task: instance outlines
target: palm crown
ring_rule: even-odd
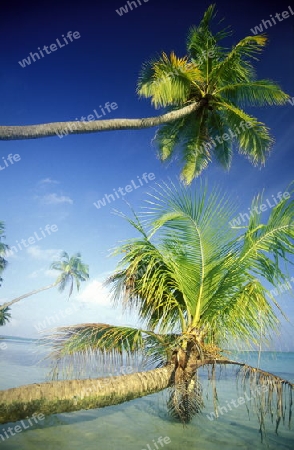
[[[140,219],[137,215],[127,220],[139,233],[139,237],[128,241],[113,252],[123,255],[116,272],[107,280],[112,286],[114,300],[132,311],[136,310],[143,327],[117,326],[100,323],[82,324],[60,328],[52,337],[56,339],[53,353],[58,365],[68,364],[66,356],[79,355],[87,360],[92,350],[101,362],[122,360],[126,356],[136,358],[141,355],[147,356],[147,361],[160,367],[169,364],[175,364],[174,387],[169,404],[171,412],[186,422],[201,408],[202,401],[199,395],[199,385],[194,383],[192,376],[196,364],[203,361],[213,364],[221,359],[221,348],[237,343],[254,344],[266,339],[267,332],[277,329],[279,306],[267,286],[280,284],[287,279],[281,268],[281,261],[294,254],[294,202],[284,199],[273,208],[266,224],[261,221],[260,213],[261,195],[253,200],[249,224],[236,230],[230,227],[229,221],[234,211],[234,205],[216,190],[209,194],[205,187],[194,193],[182,186],[164,185],[150,195],[147,209]],[[190,407],[191,392],[195,393]]]
[[[275,285],[287,280],[278,266],[281,255],[294,252],[293,241],[294,235],[293,222],[294,206],[293,202],[282,201],[273,210],[267,223],[262,223],[260,216],[257,212],[251,215],[249,224],[245,227],[242,235],[228,225],[234,207],[216,191],[209,195],[204,188],[201,194],[192,194],[181,187],[179,196],[176,186],[166,186],[150,197],[147,224],[149,228],[148,234],[138,219],[130,221],[141,234],[141,238],[128,242],[116,251],[125,255],[121,261],[122,269],[117,271],[109,280],[114,283],[114,297],[131,309],[136,308],[148,329],[162,333],[173,332],[176,328],[180,333],[188,336],[200,330],[207,343],[224,344],[228,336],[244,341],[257,343],[260,338],[259,332],[262,325],[267,330],[274,328],[277,320],[274,310],[275,299],[266,288],[264,281]],[[253,200],[252,208],[256,210],[262,200],[260,196]]]
[[[10,309],[11,308],[7,307],[1,310],[0,311],[0,326],[3,326],[10,321],[11,318]]]
[[[245,37],[230,49],[221,46],[220,42],[232,33],[226,29],[214,34],[211,30],[211,23],[215,15],[215,5],[210,5],[198,27],[194,27],[190,30],[187,41],[187,56],[180,58],[173,53],[169,57],[164,53],[157,59],[144,64],[138,83],[138,94],[150,98],[154,107],[164,107],[170,110],[179,109],[194,102],[199,102],[199,108],[192,113],[173,122],[163,125],[155,135],[159,148],[160,160],[168,160],[179,151],[184,165],[181,174],[184,181],[188,184],[205,169],[213,157],[226,169],[230,168],[234,146],[255,165],[264,164],[268,153],[274,143],[268,128],[261,122],[243,110],[243,106],[281,105],[286,103],[288,97],[275,82],[267,80],[257,80],[252,62],[268,41],[264,34]]]
[[[80,285],[81,282],[86,281],[89,277],[89,270],[88,265],[84,264],[81,259],[81,254],[77,253],[70,257],[66,251],[62,252],[60,261],[56,261],[51,264],[51,269],[57,270],[61,272],[55,283],[57,285],[60,292],[63,292],[68,284],[70,285],[69,294],[69,298],[72,294],[75,283],[78,291],[79,291]]]

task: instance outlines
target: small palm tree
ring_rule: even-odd
[[[230,49],[221,46],[221,41],[232,33],[226,29],[213,34],[211,30],[211,24],[215,14],[215,5],[210,5],[198,27],[194,27],[190,30],[187,41],[187,56],[179,58],[172,52],[169,58],[164,52],[159,58],[144,65],[138,85],[138,94],[144,97],[150,97],[154,106],[177,110],[196,102],[200,107],[190,114],[162,126],[156,134],[156,140],[159,146],[159,156],[162,161],[169,160],[178,153],[183,163],[182,178],[188,184],[203,171],[214,157],[226,170],[230,168],[234,147],[255,165],[264,164],[273,142],[267,127],[257,119],[244,111],[243,106],[281,105],[286,103],[288,97],[275,82],[267,80],[257,80],[251,60],[255,60],[267,42],[265,34],[245,37]]]
[[[81,282],[88,280],[89,276],[89,267],[81,261],[81,254],[77,253],[71,257],[64,251],[61,255],[61,261],[56,261],[51,264],[51,269],[61,272],[56,282],[59,286],[59,291],[63,292],[68,284],[70,285],[69,292],[69,298],[73,293],[74,284],[79,292]]]
[[[61,272],[54,283],[50,285],[44,287],[30,292],[14,299],[6,303],[0,307],[0,311],[5,308],[21,300],[30,296],[38,293],[52,288],[58,286],[60,292],[63,292],[67,285],[70,284],[69,297],[72,295],[74,283],[79,291],[81,281],[86,281],[89,277],[89,270],[88,266],[81,261],[81,254],[77,253],[71,257],[64,251],[61,255],[61,261],[56,261],[51,264],[50,268]]]
[[[3,308],[5,309],[0,309],[0,326],[3,326],[10,321],[11,315],[9,311],[10,311],[10,308],[8,307]]]
[[[203,405],[200,382],[197,378],[197,367],[210,364],[214,368],[216,364],[242,364],[222,357],[222,350],[242,343],[248,346],[257,344],[279,326],[276,311],[279,306],[269,290],[265,286],[265,282],[275,286],[285,281],[286,276],[280,267],[288,255],[294,255],[294,201],[284,200],[274,207],[266,223],[262,223],[259,206],[262,202],[261,195],[254,199],[251,208],[252,213],[248,225],[237,229],[230,228],[229,222],[235,212],[232,204],[216,191],[208,194],[206,188],[198,189],[194,195],[185,188],[165,185],[150,195],[148,211],[143,213],[144,223],[135,215],[134,219],[127,219],[140,236],[128,241],[117,249],[113,254],[123,256],[116,273],[107,280],[112,285],[114,301],[133,311],[137,311],[142,323],[140,328],[115,326],[106,324],[84,324],[60,328],[53,337],[57,338],[54,354],[58,364],[62,364],[63,356],[79,355],[87,359],[92,350],[103,362],[127,355],[134,358],[141,354],[158,367],[173,367],[172,377],[167,378],[165,386],[172,386],[168,405],[171,413],[186,423]],[[250,383],[250,389],[255,389],[256,385],[268,387],[268,397],[265,404],[272,405],[274,392],[278,396],[277,426],[284,412],[281,402],[283,387],[292,389],[294,385],[271,374],[245,366],[245,374]],[[150,391],[154,388],[153,371],[145,373],[145,381],[150,383]],[[263,397],[260,404],[260,420],[262,428],[264,411],[262,405]]]

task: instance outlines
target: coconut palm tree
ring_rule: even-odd
[[[7,259],[6,261],[4,257],[6,253],[6,252],[9,248],[9,246],[8,245],[3,243],[2,240],[3,237],[4,239],[5,226],[3,221],[0,221],[0,287],[3,280],[1,276],[2,273],[7,266]]]
[[[255,165],[264,163],[273,142],[268,129],[263,123],[243,110],[243,106],[283,105],[289,98],[276,83],[268,80],[257,80],[252,62],[266,45],[267,39],[264,34],[245,37],[230,49],[221,45],[221,41],[232,33],[226,29],[213,34],[211,25],[215,15],[215,5],[210,5],[198,27],[193,27],[189,33],[187,43],[187,56],[178,58],[173,52],[169,57],[164,53],[157,59],[144,64],[139,78],[137,91],[140,96],[151,98],[152,105],[168,110],[163,115],[148,118],[101,120],[90,122],[62,122],[25,126],[0,126],[0,139],[26,139],[53,136],[66,129],[66,134],[77,134],[111,130],[138,129],[157,126],[161,126],[156,134],[160,158],[164,161],[171,158],[176,152],[180,151],[183,163],[182,178],[188,183],[205,169],[213,157],[227,169],[230,167],[234,146]]]
[[[212,366],[212,376],[217,365],[235,364],[242,368],[244,387],[248,382],[251,392],[264,387],[258,400],[260,427],[263,432],[265,414],[270,411],[273,415],[275,400],[277,428],[287,409],[291,410],[291,394],[294,384],[269,373],[222,356],[223,349],[242,343],[248,347],[268,338],[278,328],[280,307],[267,286],[280,285],[286,278],[281,266],[294,251],[294,202],[285,198],[273,208],[266,223],[261,218],[262,195],[253,200],[249,225],[233,228],[228,224],[234,213],[233,205],[218,191],[209,192],[204,186],[192,193],[182,186],[165,185],[160,187],[149,197],[147,212],[143,212],[141,219],[136,215],[128,220],[140,236],[126,242],[114,251],[115,255],[123,255],[116,271],[107,281],[112,287],[114,303],[122,303],[126,310],[136,311],[142,322],[140,327],[118,326],[100,323],[81,324],[59,328],[50,338],[55,340],[52,356],[59,368],[69,364],[69,358],[82,363],[92,357],[102,364],[123,362],[126,357],[137,359],[144,356],[155,369],[146,372],[105,379],[61,381],[0,392],[0,422],[12,417],[23,418],[27,410],[61,412],[114,404],[170,387],[168,406],[170,413],[186,423],[204,407],[200,384],[197,376],[197,368],[207,365]],[[289,388],[289,405],[285,400]],[[21,402],[14,406],[16,399]]]
[[[205,169],[213,157],[226,169],[230,168],[234,147],[255,165],[264,164],[268,153],[274,143],[267,127],[256,118],[245,112],[243,106],[283,105],[287,100],[287,96],[276,83],[266,80],[257,80],[252,62],[265,46],[267,39],[264,34],[245,37],[230,49],[224,48],[220,42],[232,33],[225,29],[213,35],[211,29],[211,23],[215,15],[215,5],[210,5],[198,27],[194,27],[190,30],[187,41],[187,57],[178,57],[172,52],[169,56],[164,53],[158,58],[145,64],[139,79],[138,88],[139,95],[150,98],[154,106],[180,110],[184,106],[195,103],[200,106],[197,110],[174,121],[163,125],[155,135],[159,148],[159,156],[162,161],[168,160],[179,153],[183,164],[182,177],[188,184]]]
[[[10,321],[11,316],[10,312],[10,308],[9,307],[5,307],[5,308],[0,310],[0,326],[3,326]]]
[[[89,270],[88,266],[81,261],[81,254],[77,253],[70,257],[65,251],[61,255],[61,261],[56,261],[51,264],[50,268],[61,272],[54,283],[36,290],[32,291],[14,299],[0,306],[0,311],[5,308],[19,301],[32,295],[34,295],[57,286],[59,291],[62,293],[69,284],[69,298],[72,294],[74,285],[74,283],[79,291],[81,281],[86,281],[89,277]]]

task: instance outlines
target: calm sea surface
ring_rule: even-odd
[[[285,425],[281,425],[277,436],[270,421],[267,422],[267,436],[261,444],[258,421],[252,411],[248,417],[246,403],[237,407],[232,406],[221,414],[217,420],[210,416],[213,410],[211,387],[207,381],[207,371],[203,371],[201,375],[204,392],[205,410],[186,427],[171,420],[167,414],[166,403],[166,391],[119,405],[100,409],[54,415],[47,417],[33,426],[29,426],[13,436],[9,435],[7,430],[9,426],[14,427],[20,423],[0,425],[0,434],[10,436],[4,440],[0,438],[0,450],[70,450],[143,450],[156,450],[160,449],[173,450],[184,450],[197,449],[201,450],[272,449],[294,449],[294,422],[291,430]],[[44,363],[38,363],[43,356],[33,340],[0,339],[0,389],[4,389],[48,380],[49,367]],[[264,352],[261,357],[261,368],[294,382],[294,353],[278,353]],[[241,396],[241,391],[237,392],[235,378],[236,368],[228,368],[222,371],[222,377],[217,383],[219,405],[224,406]],[[245,352],[231,355],[232,359],[243,361],[256,366],[258,357],[257,352]],[[160,436],[166,439],[167,444],[161,439],[162,445],[157,441]],[[7,348],[3,349],[3,342]]]

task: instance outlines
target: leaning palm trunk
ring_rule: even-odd
[[[41,413],[48,415],[65,412],[77,411],[83,409],[92,409],[114,405],[160,391],[166,388],[175,386],[175,366],[171,364],[164,367],[144,372],[121,376],[95,379],[72,380],[56,381],[23,386],[6,390],[0,392],[0,423],[6,423],[21,420],[35,413]],[[195,361],[193,368],[194,375],[200,366],[219,364],[233,364],[244,367],[244,376],[255,374],[255,383],[271,385],[268,394],[272,399],[274,388],[278,394],[279,398],[283,397],[285,386],[291,390],[294,388],[294,384],[259,369],[256,369],[241,363],[225,359],[204,359]],[[191,391],[196,389],[196,394],[201,394],[197,379],[189,383],[186,394]],[[279,405],[279,413],[277,417],[277,423],[279,423],[287,405]],[[183,411],[181,399],[179,412]],[[184,400],[189,401],[187,394]],[[194,412],[198,411],[197,406]]]
[[[46,415],[65,412],[76,411],[83,409],[93,409],[106,406],[114,405],[160,391],[168,387],[172,383],[173,366],[170,365],[163,368],[132,374],[122,376],[92,379],[56,381],[38,384],[28,385],[10,389],[4,391],[0,391],[0,423],[4,423],[21,420],[35,413],[42,413]]]
[[[30,296],[37,294],[41,292],[52,288],[58,285],[59,284],[59,280],[58,282],[55,282],[52,284],[39,289],[35,290],[32,291],[14,299],[2,305],[0,305],[0,311],[5,308],[8,307],[9,307],[13,304],[20,301],[21,300]]]
[[[203,105],[207,103],[207,99],[203,99],[198,102],[194,102],[189,105],[177,110],[172,111],[162,115],[154,117],[135,119],[120,119],[100,120],[88,122],[79,122],[75,121],[65,122],[58,122],[34,125],[20,126],[0,126],[0,140],[8,140],[31,139],[54,136],[61,134],[65,129],[67,134],[80,134],[114,130],[139,129],[148,128],[172,122],[188,115],[200,109]]]

